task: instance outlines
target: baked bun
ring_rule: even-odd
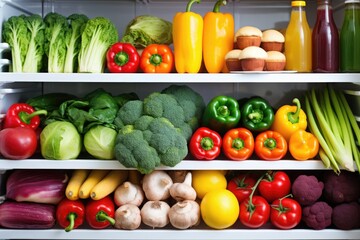
[[[234,49],[230,51],[225,55],[225,60],[226,66],[229,71],[241,71],[241,66],[239,57],[240,57],[241,50],[239,49]]]
[[[265,60],[267,59],[268,55],[266,51],[259,47],[254,46],[250,46],[242,50],[240,54],[240,60],[241,66],[243,71],[260,71],[264,70],[265,64]]]
[[[245,26],[240,28],[239,28],[235,34],[236,41],[238,48],[242,50],[243,49],[250,46],[255,46],[259,47],[261,45],[262,31],[259,29],[255,27],[251,26]]]
[[[265,61],[265,70],[270,71],[281,71],[285,69],[286,62],[286,58],[284,54],[280,52],[276,51],[268,51],[267,54],[268,56],[266,60]]]
[[[284,35],[280,32],[276,30],[270,29],[269,30],[265,30],[262,35],[261,43],[261,47],[266,51],[277,51],[282,52],[283,50],[285,39]]]

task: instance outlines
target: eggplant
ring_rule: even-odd
[[[65,191],[68,177],[65,171],[59,170],[46,170],[42,169],[38,170],[27,170],[19,169],[13,171],[9,176],[6,183],[6,198],[14,200],[18,202],[29,202],[51,204],[58,204],[62,199],[65,195]]]
[[[22,202],[17,202],[7,200],[0,205],[0,226],[5,228],[22,229],[46,229],[51,228],[55,225],[56,219],[55,215],[56,209],[56,205],[38,203]]]

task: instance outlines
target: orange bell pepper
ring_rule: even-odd
[[[319,150],[319,142],[317,138],[311,133],[301,129],[299,129],[292,134],[289,141],[289,150],[292,156],[297,160],[307,160],[313,158],[318,154]]]
[[[283,135],[286,140],[289,141],[291,134],[295,132],[296,130],[301,129],[305,130],[307,127],[307,117],[305,113],[301,108],[300,102],[299,99],[295,98],[294,97],[293,102],[296,106],[286,105],[282,106],[276,111],[274,121],[271,127],[271,130],[276,131]]]
[[[221,5],[226,5],[228,1],[224,0],[218,0],[215,5],[212,12],[206,13],[204,17],[203,38],[203,54],[204,62],[206,70],[210,73],[218,73],[226,69],[225,60],[225,56],[229,51],[233,49],[234,39],[234,19],[232,14],[228,13],[223,13],[219,12]]]
[[[267,160],[279,160],[283,158],[286,154],[288,149],[288,145],[286,140],[285,139],[280,133],[275,131],[268,130],[258,134],[255,140],[255,147],[254,149],[256,154],[260,159]]]
[[[174,57],[172,51],[168,45],[160,44],[149,44],[143,51],[141,55],[140,62],[140,67],[143,72],[148,73],[169,73],[173,70],[174,62]]]
[[[190,0],[187,5],[186,12],[179,12],[174,16],[173,21],[173,40],[175,63],[175,68],[178,73],[197,73],[200,71],[202,63],[202,50],[203,28],[203,19],[201,15],[190,11],[191,7],[193,3],[200,3],[200,0]]]
[[[254,138],[250,130],[249,130],[245,128],[234,128],[226,132],[223,138],[223,152],[225,156],[232,160],[245,160],[249,158],[250,158],[253,153],[254,149]]]

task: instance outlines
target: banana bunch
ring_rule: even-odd
[[[98,200],[103,198],[115,191],[116,188],[129,178],[129,170],[95,170],[79,169],[74,171],[69,181],[65,191],[66,197],[70,200],[85,199],[90,197],[94,200]]]

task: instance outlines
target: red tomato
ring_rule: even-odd
[[[260,195],[262,196],[270,203],[277,199],[282,198],[289,194],[291,189],[291,182],[288,176],[285,172],[281,171],[276,171],[272,172],[268,172],[264,178],[260,181],[258,188]]]
[[[21,127],[17,127],[15,128],[6,128],[0,131],[0,154],[4,156],[5,158],[10,159],[17,160],[22,159],[26,159],[30,157],[35,153],[37,146],[37,136],[34,130],[29,128]]]
[[[270,222],[276,227],[280,229],[290,229],[295,227],[300,223],[302,215],[302,209],[300,205],[296,200],[289,198],[281,198],[283,199],[278,199],[274,201],[271,205]]]
[[[256,182],[256,178],[248,174],[241,174],[233,178],[228,182],[227,189],[231,191],[236,197],[237,198],[239,203],[243,202],[243,201],[249,197]]]
[[[253,195],[251,203],[249,198],[247,199],[240,204],[240,210],[239,219],[242,224],[247,227],[252,228],[258,228],[265,224],[269,219],[270,215],[270,206],[266,200],[266,199],[261,196],[254,196]]]

